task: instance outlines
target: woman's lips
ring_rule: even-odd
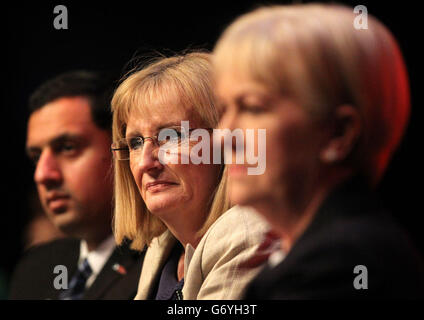
[[[156,182],[151,182],[146,184],[146,191],[153,193],[158,192],[159,192],[173,186],[177,185],[176,183],[168,181],[154,181]]]

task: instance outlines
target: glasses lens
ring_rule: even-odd
[[[158,138],[158,142],[160,146],[164,145],[165,143],[169,146],[173,145],[178,146],[185,142],[189,141],[189,133],[184,130],[179,129],[175,128],[165,128],[160,131]]]

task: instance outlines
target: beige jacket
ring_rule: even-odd
[[[185,256],[183,298],[191,300],[198,299],[209,299],[213,300],[224,299],[241,299],[245,289],[248,284],[262,268],[266,262],[269,253],[262,250],[260,246],[269,228],[267,223],[250,208],[235,206],[223,214],[208,230],[195,249],[189,244],[185,248]],[[156,281],[160,276],[160,272],[170,253],[176,241],[171,232],[167,231],[153,240],[145,255],[137,293],[135,299],[139,300],[146,299],[150,295]]]

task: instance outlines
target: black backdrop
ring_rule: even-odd
[[[36,3],[23,3],[4,5],[0,13],[2,26],[1,48],[3,52],[1,110],[3,117],[1,128],[1,151],[2,167],[1,191],[2,215],[0,268],[9,274],[22,250],[22,232],[28,218],[28,194],[32,187],[33,168],[24,153],[27,115],[26,105],[29,94],[42,82],[58,73],[78,68],[109,70],[120,73],[128,60],[137,52],[143,54],[158,50],[165,53],[200,47],[211,49],[225,26],[237,16],[263,3],[279,3],[275,1],[247,1],[233,2],[199,1],[194,4],[187,1],[162,2],[158,1],[127,1],[76,3],[69,1]],[[421,230],[421,166],[419,152],[421,132],[419,128],[423,101],[420,76],[423,70],[421,59],[421,11],[410,1],[403,1],[396,6],[386,2],[362,1],[338,1],[353,6],[360,4],[366,5],[369,13],[375,15],[388,26],[399,40],[409,69],[412,91],[412,112],[410,125],[403,144],[396,154],[379,190],[388,207],[392,208],[400,222],[408,229],[417,245],[424,251],[423,236]],[[69,30],[55,30],[53,26],[54,17],[53,8],[60,3],[67,7],[69,16]]]

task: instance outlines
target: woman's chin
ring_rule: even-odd
[[[179,207],[181,203],[181,199],[175,199],[175,195],[169,194],[157,194],[149,197],[145,201],[146,205],[149,211],[154,215],[160,218],[166,216],[169,212],[174,211]]]

